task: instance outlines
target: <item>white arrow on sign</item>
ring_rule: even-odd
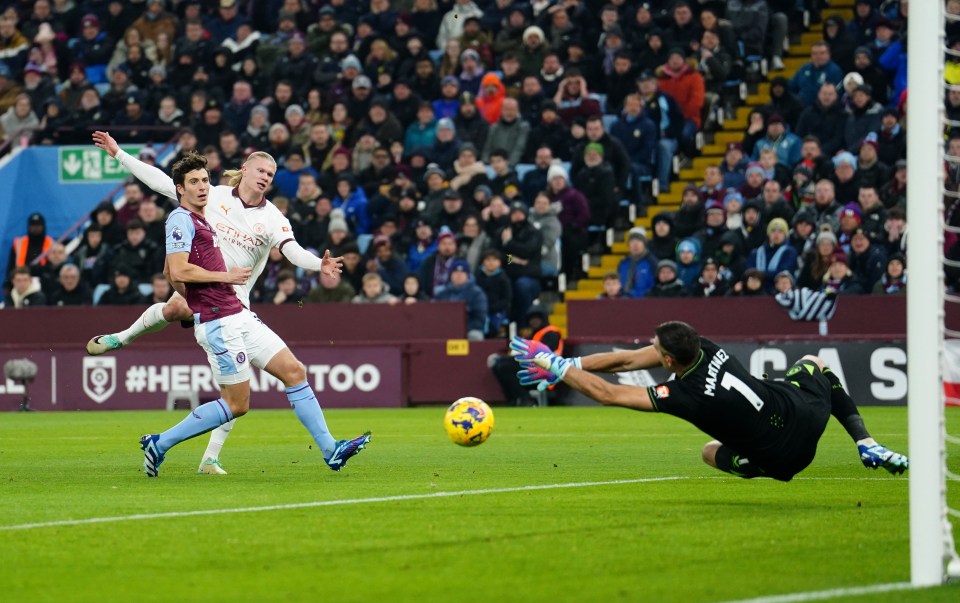
[[[63,163],[64,168],[70,176],[75,176],[82,167],[82,163],[79,159],[76,154],[70,154],[67,155]]]

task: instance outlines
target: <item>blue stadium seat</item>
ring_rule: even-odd
[[[142,296],[151,296],[153,291],[151,283],[142,283],[137,286]]]
[[[100,284],[95,287],[93,294],[93,304],[98,305],[101,298],[110,288],[110,284]]]
[[[437,66],[439,66],[441,60],[444,52],[441,48],[436,50],[432,50],[428,51],[430,57]]]
[[[608,134],[610,132],[613,125],[617,121],[619,116],[615,115],[604,114],[602,117],[602,121],[604,129]]]
[[[527,163],[520,163],[515,166],[515,169],[518,179],[522,181],[523,177],[532,170],[536,169],[536,165]]]
[[[370,234],[361,234],[357,236],[357,244],[361,255],[365,254],[368,248],[374,237],[374,235]]]
[[[601,112],[606,114],[607,98],[607,94],[595,93],[590,93],[588,97],[598,101],[600,105]]]

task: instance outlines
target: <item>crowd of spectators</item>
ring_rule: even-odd
[[[657,213],[651,231],[630,230],[629,253],[615,274],[606,275],[604,297],[766,295],[789,285],[856,293],[899,293],[905,286],[906,165],[905,160],[906,2],[857,0],[851,22],[832,15],[824,21],[824,41],[812,45],[810,60],[788,79],[782,76],[784,43],[805,10],[816,18],[820,0],[660,0],[538,0],[530,4],[499,0],[324,0],[102,1],[39,0],[10,3],[0,17],[0,122],[6,136],[31,126],[35,143],[89,142],[88,126],[108,127],[119,140],[159,143],[161,131],[178,133],[172,161],[191,149],[206,154],[214,181],[255,149],[275,156],[279,165],[270,199],[289,218],[302,245],[345,256],[344,278],[339,289],[318,288],[316,276],[294,269],[276,252],[255,287],[256,303],[467,301],[471,334],[497,335],[509,319],[521,322],[546,281],[561,272],[574,281],[583,277],[582,253],[603,248],[602,230],[616,224],[622,202],[645,204],[642,182],[654,178],[667,190],[676,154],[694,155],[696,134],[709,127],[729,99],[730,82],[756,77],[761,62],[771,70],[770,102],[752,112],[742,141],[728,144],[722,161],[705,169],[702,183],[687,185],[679,211]],[[170,295],[161,279],[163,220],[170,205],[131,182],[120,210],[105,202],[94,210],[80,246],[69,257],[30,234],[23,255],[14,252],[8,274],[14,282],[19,261],[47,255],[27,271],[41,278],[30,303],[88,303],[99,286],[98,303],[142,303]],[[960,91],[947,94],[947,110],[960,115]],[[27,290],[15,287],[8,305],[21,306]],[[42,216],[31,217],[30,233],[40,232]],[[960,14],[960,2],[950,0],[947,10]],[[140,159],[156,161],[149,145]],[[952,204],[947,218],[960,221]]]

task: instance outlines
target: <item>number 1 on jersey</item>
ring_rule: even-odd
[[[724,372],[721,382],[721,386],[728,391],[733,389],[738,392],[760,412],[764,404],[763,400],[745,383],[740,379],[729,372]]]

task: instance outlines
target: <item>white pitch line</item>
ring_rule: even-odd
[[[542,490],[647,483],[689,479],[683,476],[670,476],[668,477],[644,478],[596,482],[577,482],[477,490],[401,495],[355,499],[348,499],[295,503],[226,509],[216,509],[185,511],[105,517],[98,517],[0,526],[0,531],[12,531],[42,528],[120,522],[198,516],[285,510],[333,506],[390,502],[477,495],[534,491]]]
[[[845,587],[826,590],[777,595],[764,596],[756,598],[722,602],[726,603],[799,603],[832,599],[840,597],[884,593],[896,591],[911,590],[915,588],[910,582],[899,582],[855,587]]]

